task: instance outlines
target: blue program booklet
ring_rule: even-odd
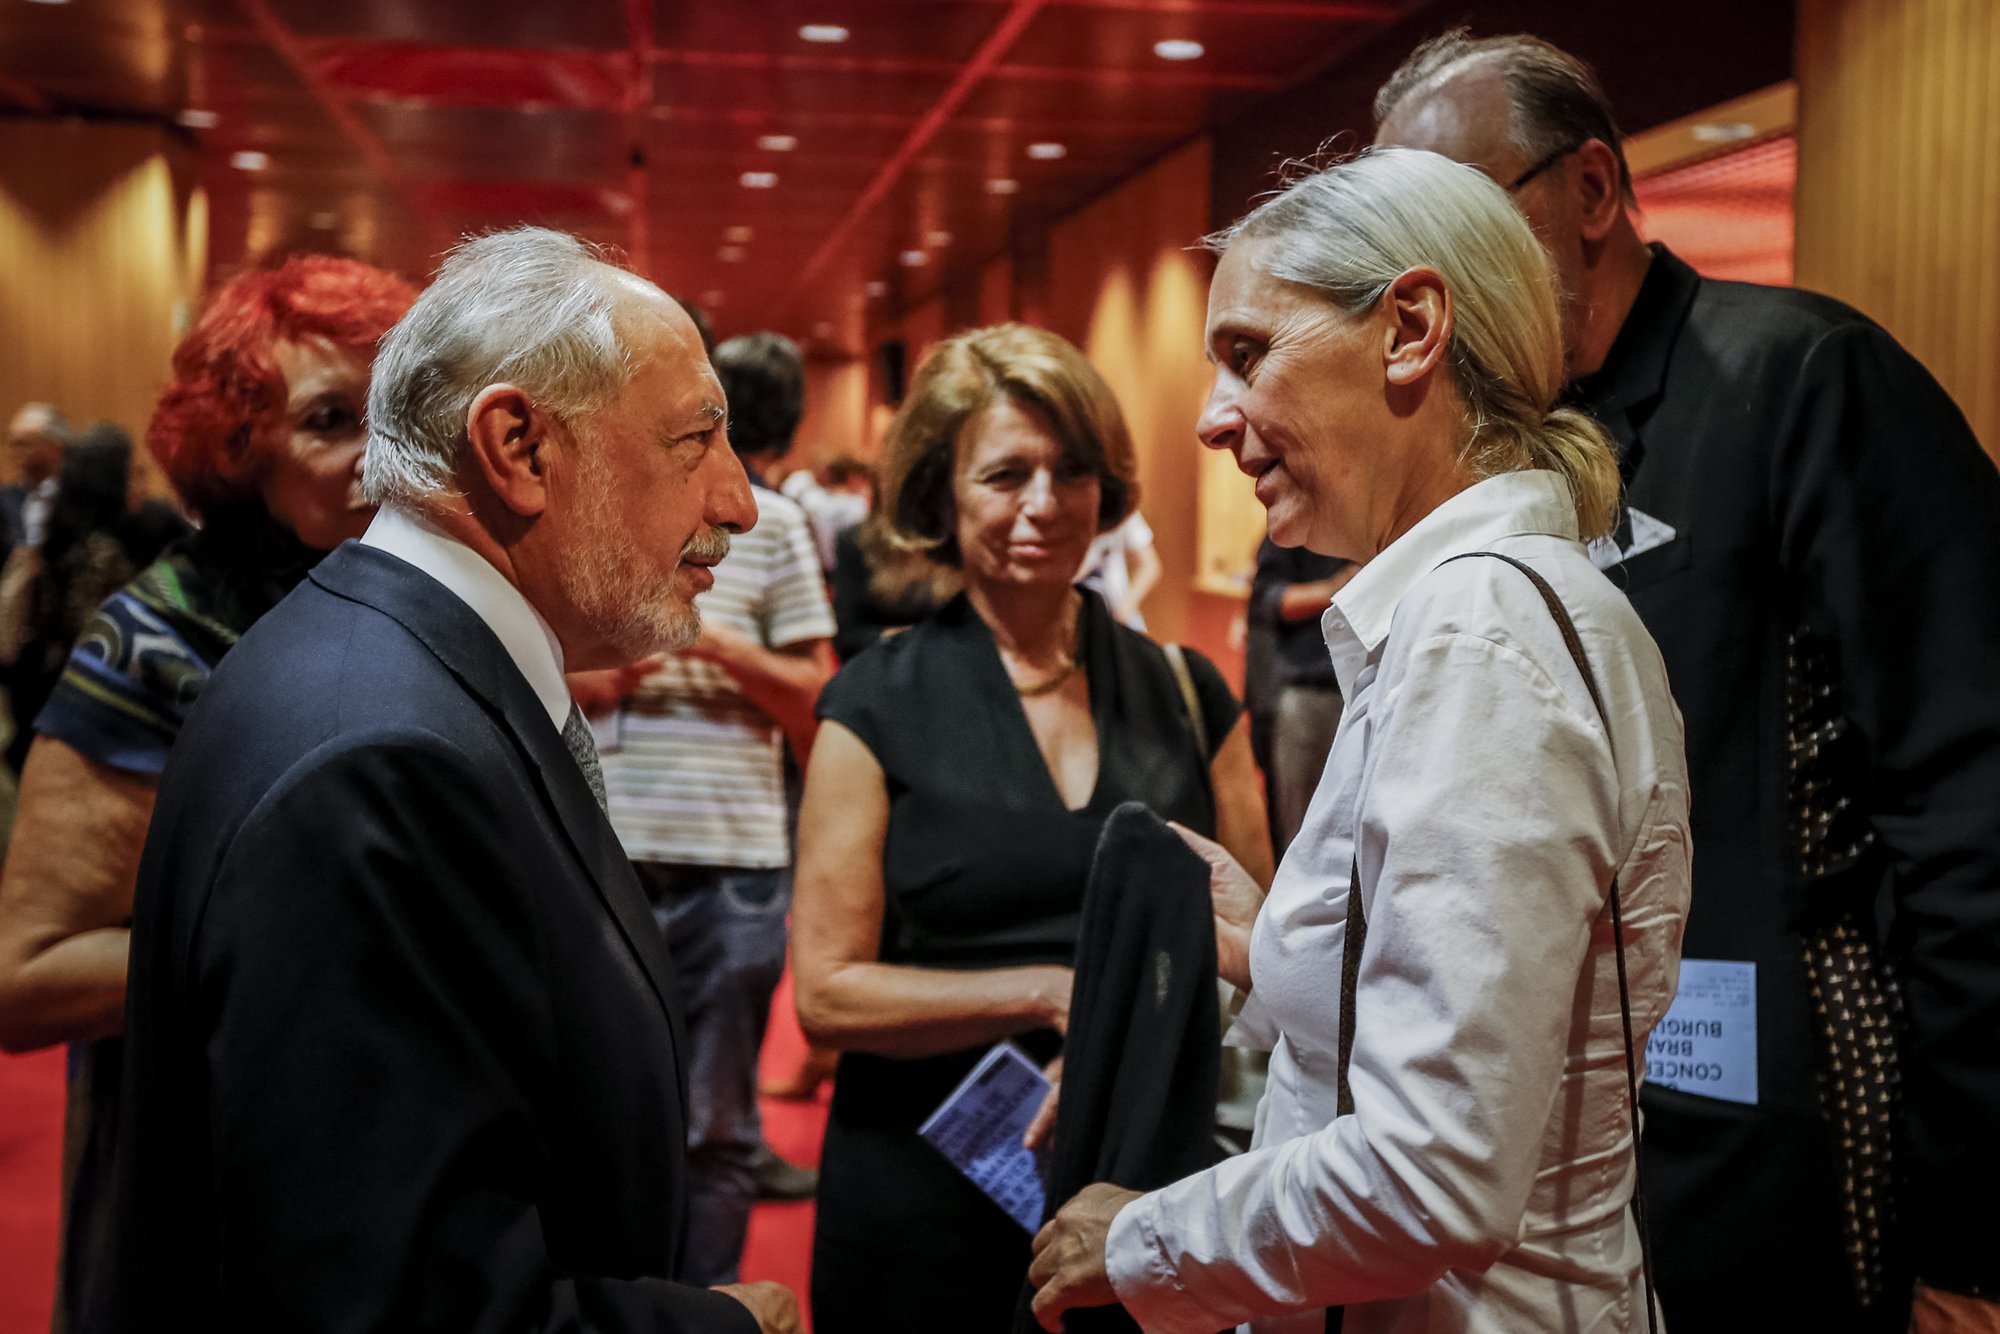
[[[918,1133],[1017,1222],[1031,1233],[1041,1226],[1045,1193],[1034,1153],[1022,1145],[1022,1137],[1052,1085],[1037,1066],[1010,1042],[996,1044],[928,1119]]]

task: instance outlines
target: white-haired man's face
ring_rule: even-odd
[[[620,322],[639,369],[615,401],[570,426],[571,443],[550,480],[550,518],[564,529],[557,580],[566,598],[614,665],[692,644],[700,629],[694,598],[713,584],[712,568],[727,553],[729,534],[754,525],[756,508],[744,469],[728,442],[723,394],[691,321],[674,303],[653,289],[634,286]]]

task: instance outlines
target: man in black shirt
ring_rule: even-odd
[[[1280,858],[1302,823],[1305,810],[1318,784],[1342,711],[1342,701],[1320,620],[1332,597],[1358,569],[1352,562],[1298,548],[1283,548],[1266,538],[1259,547],[1247,614],[1252,634],[1267,638],[1268,680],[1253,694],[1246,684],[1246,708],[1253,710],[1253,738],[1264,773],[1274,852]]]
[[[2000,476],[1943,390],[1886,332],[1844,304],[1802,292],[1704,280],[1663,246],[1644,245],[1630,219],[1631,183],[1607,103],[1587,66],[1531,37],[1472,40],[1459,31],[1418,48],[1377,96],[1378,142],[1433,149],[1483,170],[1510,191],[1550,251],[1563,286],[1572,399],[1594,411],[1618,441],[1627,490],[1618,534],[1593,551],[1657,637],[1686,721],[1696,878],[1678,1000],[1650,1044],[1644,1167],[1663,1310],[1678,1328],[1892,1330],[1915,1329],[1994,1328],[2000,1313],[2000,937]]]

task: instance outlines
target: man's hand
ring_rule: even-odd
[[[574,698],[587,716],[596,717],[614,708],[636,691],[641,683],[664,665],[665,655],[654,655],[617,668],[568,673],[566,681]]]
[[[1119,1212],[1142,1193],[1099,1182],[1086,1188],[1069,1201],[1035,1237],[1029,1279],[1037,1289],[1031,1309],[1044,1330],[1060,1331],[1062,1313],[1073,1308],[1110,1305],[1118,1301],[1107,1274],[1105,1254],[1109,1228]]]
[[[1921,1285],[1917,1286],[1911,1324],[1912,1334],[2000,1334],[2000,1304],[1977,1297],[1941,1291]]]
[[[683,651],[686,656],[711,663],[727,670],[744,659],[750,650],[761,646],[747,635],[734,628],[711,619],[703,620],[697,641]]]
[[[796,1298],[789,1289],[775,1282],[763,1281],[754,1283],[730,1285],[716,1289],[743,1304],[758,1322],[762,1334],[802,1334],[803,1328]]]
[[[1251,988],[1249,953],[1251,932],[1266,895],[1260,886],[1222,845],[1172,821],[1170,826],[1209,866],[1211,894],[1217,934],[1218,975],[1247,993]]]

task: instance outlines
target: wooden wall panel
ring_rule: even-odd
[[[2000,4],[1990,0],[1800,0],[1796,283],[1846,300],[1880,322],[1926,364],[1958,401],[1987,449],[2000,457]]]
[[[173,346],[198,296],[205,245],[206,202],[177,187],[174,168],[178,150],[166,133],[150,127],[14,121],[0,137],[0,349],[0,414],[30,399],[53,402],[78,425],[103,418],[117,421],[140,439],[166,372]]]
[[[1133,433],[1142,491],[1141,509],[1155,533],[1164,576],[1145,607],[1150,628],[1161,639],[1188,639],[1195,615],[1202,542],[1202,449],[1194,432],[1212,377],[1202,345],[1211,257],[1190,248],[1208,228],[1210,151],[1205,139],[1174,153],[1054,228],[1049,239],[1045,313],[1048,326],[1079,344],[1116,392]]]

